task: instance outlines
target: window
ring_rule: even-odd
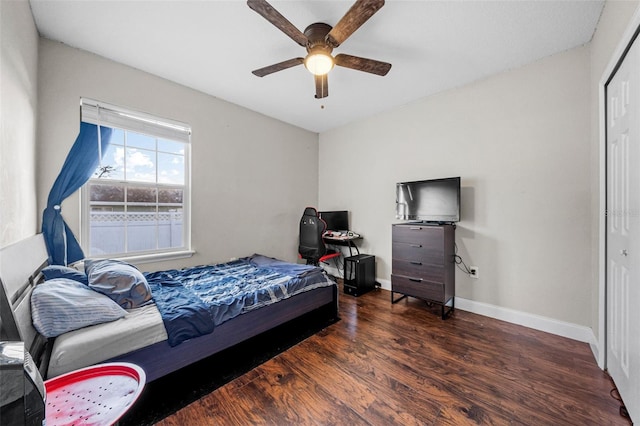
[[[82,195],[82,238],[84,251],[89,257],[128,257],[167,254],[190,251],[189,204],[189,146],[190,130],[188,126],[84,99],[82,105],[82,120],[113,128],[112,137],[100,164],[88,182],[84,185]]]

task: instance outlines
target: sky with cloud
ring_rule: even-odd
[[[102,179],[124,180],[140,182],[172,184],[183,185],[185,180],[185,166],[184,147],[182,143],[164,140],[132,132],[127,132],[125,137],[124,131],[117,129],[113,132],[110,144],[101,161],[101,167],[108,166],[114,168]]]

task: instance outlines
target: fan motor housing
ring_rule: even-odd
[[[327,51],[327,53],[331,53],[333,49],[326,41],[326,37],[333,27],[330,25],[323,23],[314,23],[305,28],[304,35],[308,38],[307,50],[308,52],[312,50],[317,50],[320,48]]]

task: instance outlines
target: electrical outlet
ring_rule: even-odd
[[[469,269],[470,272],[469,273],[470,277],[475,278],[479,278],[479,268],[475,266],[470,266]]]

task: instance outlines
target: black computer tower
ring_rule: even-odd
[[[344,258],[344,293],[355,296],[359,296],[375,288],[375,256],[366,254],[361,254]]]

